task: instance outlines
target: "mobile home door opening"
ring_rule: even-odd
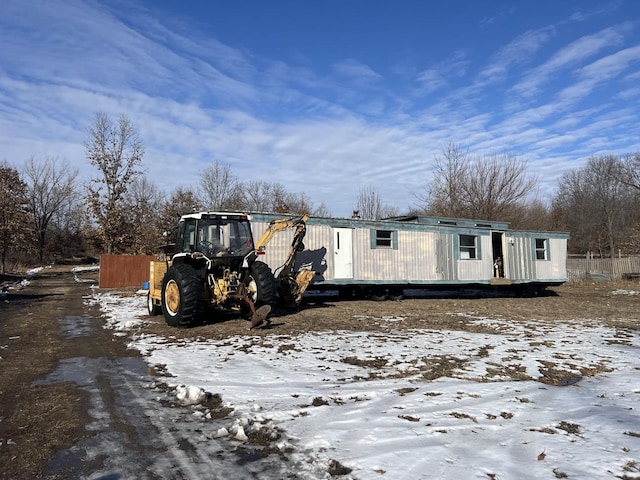
[[[505,277],[505,261],[503,245],[504,237],[504,232],[492,232],[492,242],[493,264],[493,277],[497,278],[501,278]]]
[[[353,278],[353,230],[349,228],[333,228],[333,234],[334,240],[333,245],[334,253],[333,257],[334,261],[334,278],[339,279],[339,278],[348,279]]]

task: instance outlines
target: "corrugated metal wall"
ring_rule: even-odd
[[[461,259],[457,261],[457,276],[456,280],[465,281],[486,281],[494,276],[493,267],[492,242],[490,235],[477,235],[478,248],[477,253],[480,259]]]
[[[455,258],[453,234],[437,234],[435,242],[436,246],[436,269],[434,278],[437,280],[458,280],[457,271]]]
[[[530,237],[523,237],[518,236],[507,238],[507,253],[505,255],[507,278],[511,280],[527,280],[536,278],[536,267],[533,255],[532,241]]]
[[[101,255],[100,260],[99,283],[99,288],[117,288],[136,287],[141,288],[144,282],[148,282],[150,273],[149,266],[149,261],[156,260],[157,256],[137,255]]]
[[[567,272],[565,260],[566,259],[567,243],[566,239],[551,239],[549,242],[549,260],[545,261],[536,261],[536,267],[537,279],[547,279],[567,277]]]

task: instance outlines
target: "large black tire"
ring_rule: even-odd
[[[178,327],[186,327],[192,324],[197,318],[201,311],[203,300],[203,286],[195,271],[191,266],[184,264],[180,264],[170,267],[164,277],[162,287],[162,310],[166,323],[171,326]]]
[[[260,261],[256,261],[251,265],[248,277],[246,283],[253,301],[256,306],[260,306],[266,304],[271,305],[276,302],[276,296],[277,288],[274,276],[268,265]]]

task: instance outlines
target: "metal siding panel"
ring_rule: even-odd
[[[456,241],[459,236],[449,233],[438,233],[436,236],[436,255],[437,273],[436,278],[439,280],[457,280],[457,269],[455,268],[456,262]]]
[[[566,239],[548,239],[549,244],[548,248],[550,253],[550,259],[546,261],[536,261],[537,275],[537,279],[544,280],[566,280],[567,276],[566,267]]]
[[[534,254],[530,237],[511,237],[508,242],[509,256],[509,274],[508,278],[512,280],[526,280],[535,279],[535,263],[533,259]]]
[[[333,252],[333,231],[331,227],[322,225],[308,225],[306,235],[304,240],[305,250],[298,254],[297,263],[312,262],[312,269],[321,273],[320,277],[316,278],[316,281],[333,279],[334,266],[333,255],[330,253]]]
[[[311,263],[314,270],[320,272],[324,278],[333,278],[333,266],[332,257],[326,254],[332,250],[332,228],[323,226],[308,226],[306,235],[304,240],[305,250],[297,255],[296,266]],[[279,268],[285,263],[294,234],[294,230],[285,230],[275,234],[265,249],[265,255],[260,256],[259,260],[267,264],[275,274],[279,273]],[[258,240],[268,227],[268,223],[255,221],[251,223],[254,240]]]
[[[490,254],[485,253],[492,251],[491,236],[477,236],[477,250],[478,260],[458,260],[458,279],[463,280],[475,281],[480,280],[487,280],[493,277],[493,262]]]
[[[396,280],[417,281],[428,281],[437,279],[436,272],[436,252],[434,245],[435,235],[430,232],[398,231],[398,262],[402,267],[401,272]]]
[[[421,281],[436,280],[436,264],[435,251],[433,247],[435,235],[430,232],[398,231],[398,248],[371,248],[367,230],[357,230],[354,234],[354,277],[363,280],[377,280],[401,282],[406,281]]]
[[[482,267],[482,262],[478,260],[460,260],[457,262],[458,266],[458,280],[464,280],[471,281],[484,279],[485,280],[487,279],[486,275],[484,276],[481,275]]]
[[[369,281],[379,280],[392,281],[402,277],[402,264],[398,260],[398,251],[388,248],[371,248],[370,238],[368,229],[356,229],[354,233],[354,278]]]
[[[553,277],[562,280],[567,280],[567,238],[561,239],[550,239],[553,258],[552,262],[554,266]]]

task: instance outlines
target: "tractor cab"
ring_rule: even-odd
[[[247,215],[239,215],[208,213],[200,213],[183,216],[180,221],[176,241],[176,253],[190,253],[199,252],[210,258],[228,256],[243,257],[253,251],[254,246],[249,219]]]

